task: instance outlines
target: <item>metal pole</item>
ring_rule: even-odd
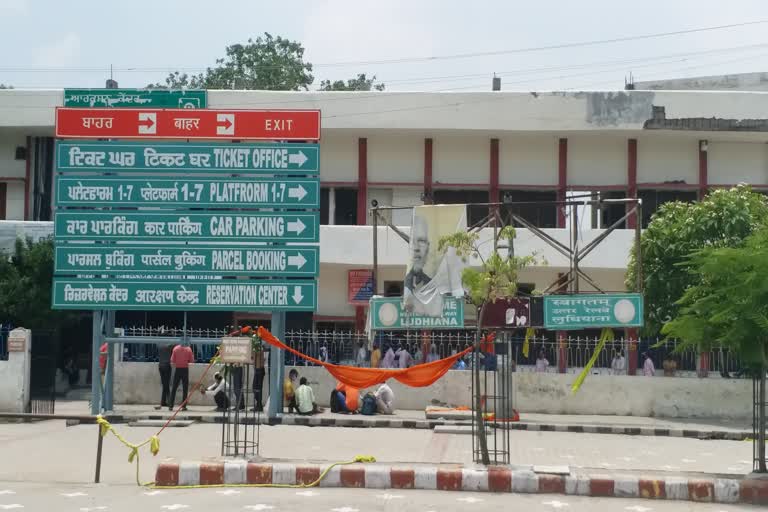
[[[373,269],[372,273],[373,289],[373,294],[378,296],[378,249],[377,245],[378,233],[378,207],[373,207],[372,212],[373,221],[372,225],[373,229]]]
[[[98,440],[97,443],[96,466],[95,473],[95,483],[100,483],[100,474],[102,457],[103,437],[101,434],[101,425],[97,425]]]
[[[283,411],[282,383],[284,379],[284,368],[283,351],[275,347],[270,347],[270,362],[269,373],[270,391],[268,415],[270,419],[276,419]],[[284,340],[285,332],[285,312],[272,312],[271,329],[274,336],[281,340]]]
[[[99,353],[102,328],[101,318],[102,314],[101,311],[93,311],[92,316],[92,379],[91,414],[96,415],[100,413],[101,397],[101,377],[99,361]]]
[[[579,260],[579,248],[578,246],[579,242],[578,238],[579,232],[578,227],[578,205],[574,205],[571,207],[572,219],[572,265],[571,265],[573,273],[573,290],[575,293],[579,293],[579,274],[578,270]]]

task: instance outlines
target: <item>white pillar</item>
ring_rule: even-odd
[[[31,331],[23,328],[17,328],[10,332],[8,338],[8,361],[0,361],[0,381],[6,391],[0,394],[0,412],[27,413],[30,400],[31,341]]]

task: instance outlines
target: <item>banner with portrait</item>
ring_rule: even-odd
[[[461,277],[462,271],[466,265],[451,247],[441,253],[438,249],[439,241],[442,237],[466,230],[467,226],[466,205],[430,205],[414,207],[410,237],[409,256],[404,284],[403,300],[406,311],[416,314],[438,317],[443,314],[443,296],[449,294],[455,297],[463,297],[464,293]]]

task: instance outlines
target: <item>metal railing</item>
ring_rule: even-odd
[[[284,342],[300,352],[325,362],[344,365],[369,366],[371,341],[380,348],[383,357],[389,348],[407,350],[414,360],[421,360],[423,342],[428,341],[438,358],[443,358],[460,351],[473,343],[475,338],[475,330],[430,331],[426,334],[420,331],[381,331],[370,337],[368,333],[349,331],[308,331],[295,330],[286,332]],[[530,337],[527,357],[523,354],[524,336],[507,334],[511,340],[512,359],[518,371],[535,371],[538,354],[542,351],[549,364],[546,372],[558,372],[560,358],[564,358],[567,373],[576,373],[586,366],[599,342],[599,337],[568,337],[563,346],[553,333]],[[638,353],[638,369],[642,370],[645,352],[650,356],[658,375],[666,374],[682,377],[693,377],[697,375],[697,365],[700,356],[693,349],[675,353],[678,343],[674,340],[667,340],[662,343],[653,338],[640,340],[635,347]],[[208,362],[215,353],[218,343],[201,343],[200,340],[222,338],[234,329],[188,329],[185,334],[181,328],[124,328],[123,336],[126,340],[154,336],[174,336],[198,339],[192,346],[197,362]],[[709,356],[709,371],[711,376],[742,377],[740,363],[737,356],[728,349],[714,348]],[[615,354],[623,353],[625,369],[631,345],[628,340],[621,338],[608,342],[593,366],[593,373],[611,373]],[[157,345],[149,343],[124,343],[123,348],[123,361],[140,362],[157,362]],[[287,352],[284,359],[287,365],[310,366],[314,364]],[[471,367],[471,358],[467,358],[467,367]]]

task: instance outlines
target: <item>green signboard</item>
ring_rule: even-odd
[[[56,206],[91,207],[119,207],[124,206],[151,207],[167,207],[260,208],[319,208],[319,177],[300,179],[244,178],[128,178],[121,176],[88,177],[82,176],[57,176],[56,193]]]
[[[641,294],[623,293],[624,294],[562,295],[552,295],[544,296],[544,328],[554,330],[576,330],[580,329],[617,327],[622,328],[643,327],[643,298]]]
[[[319,170],[319,146],[315,144],[254,144],[221,142],[201,143],[182,143],[99,141],[77,142],[79,141],[58,141],[56,148],[56,170],[63,173],[80,171],[163,173],[167,172],[233,174],[317,174]]]
[[[314,311],[317,303],[317,290],[315,281],[277,280],[248,281],[243,280],[193,281],[161,281],[153,280],[137,281],[86,279],[65,279],[56,277],[53,284],[53,309],[144,310],[182,310],[186,311],[205,310],[249,311]]]
[[[464,300],[444,295],[443,299],[442,315],[438,317],[407,313],[403,305],[402,298],[385,298],[379,297],[371,299],[370,303],[371,329],[376,330],[395,330],[432,328],[441,329],[464,328]]]
[[[172,108],[207,108],[207,94],[205,90],[177,90],[155,89],[64,89],[64,107],[100,108],[107,107]]]
[[[193,213],[186,212],[162,213],[142,211],[127,211],[108,213],[97,213],[66,211],[55,214],[54,233],[56,241],[82,240],[87,241],[146,241],[165,242],[169,241],[270,242],[319,242],[319,213],[269,213],[252,211]]]
[[[55,246],[55,273],[60,274],[111,274],[182,275],[186,276],[197,275],[277,276],[316,277],[319,265],[319,248],[315,246],[301,246],[279,247],[230,245],[196,245],[192,246],[167,244],[162,246],[132,245],[102,245],[71,244]]]

